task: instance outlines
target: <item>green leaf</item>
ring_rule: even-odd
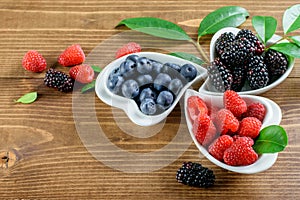
[[[285,34],[286,34],[293,31],[298,29],[299,27],[300,29],[300,4],[297,4],[291,7],[286,10],[283,16],[283,29]]]
[[[203,65],[201,64],[206,63],[198,57],[192,54],[187,53],[183,52],[173,52],[168,55],[170,55],[184,59],[195,63],[199,65]]]
[[[84,93],[94,88],[95,86],[96,81],[94,79],[92,82],[87,84],[82,87],[81,92],[82,93]]]
[[[299,48],[300,46],[300,36],[290,36],[289,38],[297,45],[298,45]]]
[[[275,18],[268,16],[254,16],[252,19],[252,24],[258,35],[261,41],[265,44],[266,44],[269,39],[273,36],[276,30],[277,26],[277,21]]]
[[[288,143],[288,137],[285,130],[280,126],[278,125],[273,125],[266,127],[260,131],[259,137],[255,140],[255,145],[254,143],[253,148],[258,154],[267,153],[274,153],[279,152],[284,150]]]
[[[243,8],[238,6],[225,6],[227,7],[222,7],[212,12],[205,17],[201,22],[198,31],[198,38],[207,34],[212,34],[218,31],[223,28],[228,27],[236,27],[242,24],[246,19],[249,15],[249,14],[246,9]]]
[[[100,73],[102,70],[103,69],[98,66],[93,65],[91,66],[94,71],[95,72]]]
[[[190,41],[191,39],[183,29],[179,26],[173,23],[159,18],[147,17],[142,17],[138,18],[128,18],[121,21],[117,26],[117,27],[123,25],[124,25],[133,30],[141,32],[158,37],[169,39],[178,40],[185,40]]]
[[[273,49],[287,55],[292,56],[290,57],[300,58],[300,46],[299,48],[296,44],[288,42],[281,42],[283,43],[278,43],[271,46],[270,45],[270,49]]]
[[[18,99],[14,101],[16,102],[25,104],[29,104],[34,102],[37,98],[37,92],[31,92],[26,94],[25,94],[21,97]]]

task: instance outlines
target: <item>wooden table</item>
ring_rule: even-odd
[[[283,116],[281,123],[289,135],[289,144],[283,152],[279,153],[278,160],[269,170],[257,174],[247,175],[230,172],[217,167],[201,155],[191,139],[187,139],[188,134],[179,103],[163,124],[151,128],[150,137],[142,138],[128,133],[148,134],[149,129],[137,126],[128,120],[122,111],[114,109],[100,101],[93,91],[82,95],[78,90],[67,94],[56,91],[43,85],[44,73],[33,73],[23,70],[21,63],[22,57],[28,50],[35,49],[44,55],[49,67],[55,67],[66,72],[69,70],[56,64],[58,55],[68,46],[76,43],[80,44],[87,56],[98,45],[123,32],[123,29],[114,29],[123,18],[146,16],[159,17],[179,24],[195,40],[199,22],[210,12],[222,6],[231,5],[238,5],[247,9],[251,16],[241,27],[252,29],[250,18],[256,15],[271,15],[279,21],[276,33],[282,34],[282,15],[286,8],[299,2],[295,0],[283,1],[233,1],[159,0],[152,2],[144,0],[107,1],[78,0],[68,1],[60,0],[54,1],[0,0],[0,92],[0,150],[1,154],[0,183],[0,199],[199,199],[203,198],[224,199],[300,199],[300,171],[299,115],[300,105],[299,101],[300,93],[300,63],[298,59],[293,70],[288,79],[274,89],[261,95],[273,100],[281,107]],[[175,178],[176,171],[184,161],[199,162],[213,170],[216,176],[216,183],[214,187],[206,189],[189,187],[178,183]],[[14,100],[31,91],[37,91],[39,95],[37,101],[31,104],[15,104]],[[211,36],[204,36],[200,42],[208,53]],[[151,152],[160,151],[171,142],[173,144],[162,154],[151,154]],[[120,157],[107,146],[111,145],[120,150]],[[105,139],[99,141],[91,139],[95,133]],[[179,134],[185,134],[182,141],[173,139]],[[111,46],[118,47],[118,41]],[[124,152],[131,156],[121,156]],[[154,130],[158,134],[151,135]]]

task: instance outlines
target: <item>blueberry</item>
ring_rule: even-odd
[[[129,60],[133,60],[131,61],[137,62],[139,58],[139,56],[134,54],[132,55],[130,55],[125,59]]]
[[[168,89],[174,93],[175,95],[179,95],[178,94],[183,87],[183,84],[181,80],[177,78],[175,79],[173,79],[170,83],[168,87]]]
[[[174,74],[174,70],[178,72],[180,72],[181,67],[177,64],[173,63],[166,63],[163,65],[162,72],[165,73],[169,73],[173,71]]]
[[[111,74],[108,78],[107,85],[108,89],[115,94],[117,94],[120,90],[120,88],[123,82],[124,82],[124,78],[122,76],[114,74]]]
[[[181,75],[188,81],[192,81],[197,75],[197,71],[195,67],[193,65],[189,64],[186,64],[182,66],[180,72]]]
[[[145,57],[140,57],[137,62],[137,71],[142,74],[150,73],[152,70],[152,64],[151,60]]]
[[[157,98],[156,102],[166,110],[167,109],[172,105],[174,99],[173,94],[169,91],[164,91],[160,92]]]
[[[171,77],[167,74],[163,73],[159,73],[161,74],[158,74],[154,81],[154,88],[159,91],[161,91],[164,87],[168,87],[168,86],[171,81]]]
[[[135,80],[130,79],[126,81],[125,81],[122,86],[122,93],[124,97],[128,98],[132,98],[136,97],[139,93],[139,88],[138,84]]]
[[[140,86],[147,85],[145,84],[153,83],[153,79],[151,75],[147,74],[143,75],[141,75],[136,78],[138,79],[136,79]]]
[[[157,74],[161,73],[161,70],[163,66],[163,64],[157,61],[152,60],[152,73]]]
[[[156,104],[154,100],[150,98],[147,98],[145,99],[141,102],[140,107],[141,112],[147,115],[152,115],[156,113],[157,107],[156,109]]]
[[[125,61],[121,63],[120,68],[120,74],[126,77],[131,76],[129,75],[133,75],[135,70],[134,70],[137,66],[136,62],[133,61],[129,59],[126,59]]]
[[[150,88],[146,88],[142,90],[140,94],[139,99],[141,102],[144,100],[149,98],[155,100],[157,96],[157,94]]]

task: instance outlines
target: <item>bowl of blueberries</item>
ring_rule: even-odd
[[[193,83],[207,77],[207,73],[206,69],[194,63],[177,57],[165,54],[153,52],[139,52],[121,57],[108,64],[101,72],[96,79],[95,90],[98,97],[105,103],[111,106],[123,109],[131,121],[140,126],[150,126],[158,123],[165,119],[174,108],[184,93]]]

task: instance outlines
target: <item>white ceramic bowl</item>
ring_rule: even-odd
[[[239,94],[260,94],[266,92],[275,87],[281,83],[288,77],[292,70],[294,66],[294,59],[290,57],[288,58],[289,62],[289,63],[287,71],[279,78],[268,86],[258,89],[253,90],[248,86],[244,86]],[[210,60],[212,61],[214,60],[216,56],[215,47],[216,40],[220,37],[220,35],[226,32],[231,32],[236,35],[240,29],[231,27],[227,27],[222,29],[215,33],[211,40],[210,47]],[[208,77],[207,80],[202,85],[199,89],[199,92],[214,95],[222,95],[223,93],[216,90],[210,83],[210,81]],[[270,44],[274,43],[280,39],[282,38],[278,35],[274,35],[268,42],[268,44]]]
[[[134,100],[123,97],[112,93],[107,87],[107,80],[109,75],[115,68],[119,67],[121,63],[125,60],[127,56],[124,56],[113,61],[104,68],[98,76],[96,80],[95,89],[97,95],[103,102],[107,104],[121,109],[125,111],[130,120],[138,125],[143,126],[150,126],[158,123],[165,119],[174,108],[184,93],[187,88],[196,81],[203,79],[208,75],[206,69],[196,64],[180,58],[160,53],[150,52],[139,52],[141,53],[134,53],[139,56],[144,56],[157,61],[164,63],[168,62],[175,63],[181,65],[189,63],[195,66],[198,72],[197,77],[193,80],[189,82],[182,88],[180,92],[177,96],[172,105],[172,106],[162,113],[157,115],[146,115],[141,112]]]
[[[195,144],[202,154],[209,160],[213,163],[220,167],[234,172],[247,174],[251,174],[261,172],[271,167],[275,162],[279,153],[263,154],[259,156],[258,160],[254,163],[250,165],[246,166],[231,166],[224,163],[216,159],[211,155],[209,153],[206,148],[199,144],[193,133],[192,128],[192,124],[188,116],[187,109],[187,99],[191,96],[198,96],[206,102],[211,102],[211,106],[212,105],[219,107],[223,107],[223,96],[213,96],[203,93],[188,89],[185,94],[184,101],[185,113],[188,129],[193,140]],[[248,95],[240,95],[247,103],[254,102],[259,102],[265,105],[266,109],[266,115],[262,125],[262,129],[263,128],[270,125],[279,125],[281,120],[282,116],[281,110],[277,104],[270,100],[263,97]]]

